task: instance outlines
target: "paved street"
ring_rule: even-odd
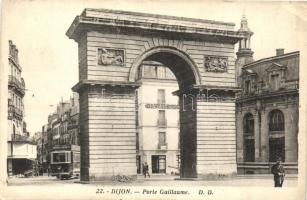
[[[181,199],[185,200],[190,199],[211,199],[208,192],[212,192],[214,199],[223,199],[229,195],[241,200],[250,199],[250,195],[255,196],[264,192],[269,194],[274,193],[283,196],[283,192],[292,191],[296,194],[297,188],[297,178],[288,175],[282,188],[277,189],[273,187],[273,179],[271,175],[239,176],[221,180],[175,180],[176,176],[160,176],[154,175],[147,179],[141,176],[135,181],[126,183],[109,181],[101,182],[95,182],[88,184],[81,184],[78,179],[64,180],[60,180],[53,177],[46,176],[27,178],[10,178],[8,186],[3,194],[6,200],[9,197],[14,197],[14,199],[25,199],[29,200],[38,199],[42,199],[42,197],[47,197],[61,199],[90,199],[114,199],[118,200],[135,199],[174,199],[178,200]],[[178,195],[171,192],[186,192],[186,195]]]
[[[70,185],[68,184],[77,185],[105,185],[103,186],[111,185],[134,186],[245,186],[249,186],[253,187],[254,186],[269,187],[273,186],[273,177],[270,175],[258,175],[238,176],[230,178],[217,179],[213,180],[178,180],[179,177],[173,176],[167,176],[155,175],[145,179],[143,176],[138,176],[137,180],[130,182],[121,182],[111,181],[95,182],[88,184],[84,184],[80,183],[78,179],[60,180],[55,177],[41,176],[37,177],[23,178],[19,178],[13,177],[8,180],[8,186],[39,185]],[[289,175],[285,178],[284,187],[292,187],[297,185],[297,176]]]

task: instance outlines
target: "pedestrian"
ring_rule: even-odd
[[[50,166],[49,164],[47,169],[48,177],[50,176],[51,170]]]
[[[143,172],[145,179],[146,177],[147,174],[150,179],[149,168],[147,162],[146,161],[143,165]]]
[[[281,163],[281,158],[278,158],[275,164],[272,166],[271,171],[271,172],[274,176],[274,181],[275,187],[282,187],[282,186],[284,179],[285,175],[285,171]]]

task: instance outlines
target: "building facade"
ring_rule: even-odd
[[[24,105],[23,98],[25,94],[25,82],[21,75],[22,71],[22,67],[19,63],[18,56],[18,50],[11,40],[9,42],[9,50],[8,63],[9,67],[8,86],[8,140],[8,146],[7,169],[8,175],[11,176],[12,175],[23,174],[27,171],[33,169],[33,164],[35,163],[36,155],[36,145],[26,128],[26,123],[24,120]]]
[[[42,167],[44,172],[47,172],[47,170],[50,166],[52,158],[51,153],[57,151],[80,151],[79,138],[79,103],[78,94],[74,93],[72,98],[67,101],[62,101],[58,103],[55,112],[48,116],[48,123],[42,127],[41,139],[40,137],[39,140],[41,145],[40,150],[38,153],[39,162]]]
[[[39,132],[35,133],[35,138],[37,145],[37,158],[38,166],[40,173],[47,173],[47,169],[49,164],[48,161],[48,153],[49,155],[48,146],[48,139],[47,130],[48,126],[47,124],[43,126],[41,132]]]
[[[160,63],[147,61],[143,63],[139,70],[139,75],[138,80],[141,84],[140,88],[136,91],[137,119],[137,171],[138,173],[142,173],[142,164],[147,162],[150,174],[179,174],[180,163],[179,136],[179,113],[178,96],[174,96],[172,93],[178,89],[178,84],[175,77],[171,71]]]
[[[283,49],[276,49],[276,56],[266,58],[254,61],[252,57],[253,53],[250,48],[250,37],[247,37],[248,41],[241,41],[237,54],[238,58],[236,65],[238,74],[237,78],[239,87],[241,88],[241,92],[237,93],[236,108],[237,150],[238,174],[270,173],[271,166],[275,163],[277,159],[281,158],[287,173],[297,173],[298,151],[298,143],[297,139],[298,131],[299,81],[299,52],[291,52],[285,54]],[[245,17],[242,20],[240,30],[249,36],[253,35],[247,26],[247,21]]]

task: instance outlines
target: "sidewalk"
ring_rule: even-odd
[[[146,181],[144,180],[153,181],[159,181],[163,180],[168,181],[174,180],[180,178],[180,176],[170,175],[168,175],[164,174],[162,175],[158,174],[160,175],[153,174],[155,175],[150,175],[150,177],[146,176],[146,177],[145,179],[144,175],[137,175],[137,180],[142,180]]]
[[[240,175],[232,177],[223,178],[215,179],[180,179],[179,176],[165,175],[151,175],[150,178],[145,178],[144,176],[138,175],[136,181],[125,182],[107,181],[103,181],[91,182],[87,184],[81,184],[78,179],[62,180],[58,179],[55,177],[41,176],[37,177],[23,178],[12,177],[8,179],[8,186],[20,186],[51,185],[58,185],[85,186],[97,185],[108,186],[116,185],[123,186],[181,186],[220,186],[233,187],[242,186],[251,187],[260,186],[269,187],[273,187],[273,175]],[[284,187],[295,187],[297,184],[297,176],[293,175],[289,175],[285,177]]]
[[[8,180],[8,185],[25,185],[32,184],[37,185],[35,184],[40,184],[51,183],[49,184],[59,183],[59,180],[54,176],[33,176],[31,177],[26,177],[28,178],[22,177],[9,177]]]
[[[207,181],[213,180],[214,181],[219,181],[227,180],[232,179],[230,180],[245,179],[272,179],[273,181],[273,175],[271,174],[261,174],[243,175],[237,175],[233,177],[220,178],[212,179],[200,178],[180,179],[180,176],[170,175],[166,175],[162,174],[164,175],[150,175],[150,177],[146,177],[146,178],[142,175],[137,175],[137,180],[142,180],[159,181],[163,180],[167,181],[176,180],[182,180]],[[299,175],[295,174],[287,174],[286,177],[288,179],[297,179]]]

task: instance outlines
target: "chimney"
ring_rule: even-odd
[[[284,49],[280,48],[279,48],[277,49],[276,50],[276,56],[279,56],[284,54]]]

